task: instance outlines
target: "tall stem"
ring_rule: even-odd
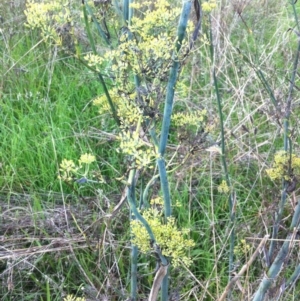
[[[165,156],[166,147],[168,139],[170,125],[174,99],[175,87],[177,81],[178,73],[180,65],[178,54],[182,44],[186,31],[187,24],[191,8],[191,1],[184,1],[180,18],[178,26],[177,39],[175,49],[173,53],[173,63],[169,74],[169,78],[167,86],[167,90],[164,109],[160,141],[159,146],[159,156],[160,156],[157,160],[157,164],[160,176],[161,186],[164,202],[164,211],[166,219],[171,216],[171,202],[169,186],[167,175],[164,154]],[[168,271],[167,274],[164,278],[162,283],[161,292],[161,300],[168,300]]]
[[[231,189],[231,183],[228,170],[227,163],[225,143],[225,136],[223,116],[223,112],[221,96],[219,92],[218,81],[216,74],[215,61],[212,30],[211,25],[209,30],[210,42],[210,48],[212,64],[213,64],[212,71],[213,80],[216,97],[218,106],[218,110],[220,122],[221,140],[221,162],[227,186]],[[232,190],[228,198],[228,202],[230,222],[230,230],[231,228],[230,234],[229,257],[229,282],[232,276],[234,257],[235,232],[235,214],[234,197],[234,193]]]
[[[279,251],[276,257],[269,270],[262,280],[254,296],[253,301],[263,301],[266,293],[272,284],[279,274],[282,268],[291,249],[291,245],[293,242],[295,235],[295,230],[299,227],[300,217],[300,202],[298,202],[294,212],[291,224],[289,228],[290,232],[282,246]],[[299,275],[299,270],[296,268],[293,276],[297,275]],[[291,285],[291,280],[287,282]],[[294,280],[294,278],[291,279]]]
[[[283,145],[284,143],[284,150],[291,159],[292,152],[292,148],[289,129],[289,124],[291,111],[292,97],[294,88],[298,65],[300,52],[300,40],[298,40],[298,45],[293,66],[292,75],[291,75],[289,91],[286,103],[283,126],[284,130]],[[283,179],[282,182],[282,188],[281,199],[272,232],[272,239],[270,244],[269,253],[269,258],[272,258],[276,245],[276,241],[278,233],[279,225],[282,218],[283,213],[285,204],[287,197],[286,189],[288,185],[287,181]],[[297,14],[294,7],[296,5],[293,3],[294,12],[296,24],[299,27]],[[290,175],[292,169],[291,164],[291,160],[289,160],[289,168],[288,172]]]
[[[108,102],[114,119],[119,126],[120,124],[119,118],[118,118],[116,109],[108,91],[107,86],[102,75],[99,72],[98,75],[100,82],[102,86]],[[92,35],[88,18],[87,4],[83,1],[82,4],[84,18],[85,24],[86,29],[88,37],[92,50],[94,54],[97,54],[97,52],[93,36]]]

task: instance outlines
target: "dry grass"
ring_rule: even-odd
[[[272,229],[280,198],[280,187],[267,178],[265,171],[272,161],[274,152],[282,148],[282,117],[289,87],[289,79],[295,53],[297,38],[288,30],[294,24],[286,1],[265,0],[241,1],[222,0],[212,19],[217,72],[223,104],[229,172],[235,194],[236,236],[237,244],[244,238],[250,246],[249,252],[236,257],[234,273],[238,273],[244,264],[248,262],[244,272],[232,288],[232,300],[250,300],[265,273],[266,260],[263,253],[268,250],[269,242],[258,248],[261,241]],[[86,296],[88,300],[129,300],[129,256],[128,209],[125,205],[112,220],[106,216],[122,197],[122,190],[111,175],[107,191],[93,191],[96,197],[67,195],[60,193],[32,193],[20,194],[10,191],[0,199],[1,206],[0,217],[0,295],[3,300],[60,300],[69,293]],[[223,176],[219,154],[205,151],[209,145],[220,143],[219,123],[215,95],[212,88],[211,67],[208,48],[200,42],[181,76],[188,86],[188,95],[183,99],[178,98],[176,105],[186,106],[187,110],[206,108],[209,112],[208,123],[216,128],[207,137],[201,134],[191,135],[188,131],[174,135],[174,141],[179,138],[181,146],[171,145],[168,151],[174,155],[172,163],[185,162],[175,172],[171,184],[175,199],[182,203],[182,209],[174,209],[175,215],[182,227],[189,226],[198,247],[191,254],[194,259],[194,266],[171,270],[171,284],[172,300],[219,300],[228,282],[227,268],[229,236],[232,230],[229,223],[227,196],[218,194],[217,188]],[[282,296],[280,290],[285,280],[300,260],[297,250],[299,241],[295,231],[291,249],[281,273],[265,300],[298,300],[297,284],[286,289]],[[106,129],[96,130],[94,125],[74,136],[76,141],[87,135],[99,149],[110,149],[103,159],[103,165],[113,170],[112,175],[116,175],[124,166],[111,165],[110,156],[112,147],[109,143],[114,140],[114,134],[106,133]],[[154,276],[155,260],[150,255],[139,261],[139,300],[146,300]],[[16,2],[11,2],[16,8],[9,13],[8,6],[1,5],[5,16],[3,28],[8,28],[10,24],[19,24],[5,33],[3,42],[5,49],[9,51],[9,43],[22,27],[17,21],[24,21],[17,12]],[[299,191],[295,190],[289,197],[280,227],[278,249],[286,237]],[[295,152],[299,153],[299,98],[295,92],[292,104],[291,128]],[[257,76],[258,68],[262,71],[278,102],[278,109],[274,108],[270,98]],[[15,65],[8,60],[4,61],[8,68]],[[159,191],[157,184],[153,189],[153,195]],[[248,263],[253,255],[257,256],[254,262]],[[3,80],[2,85],[7,93],[7,84]],[[296,89],[300,83],[297,77]],[[204,23],[205,30],[209,23]]]

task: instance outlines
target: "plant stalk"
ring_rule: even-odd
[[[287,99],[286,104],[284,119],[283,125],[284,129],[284,136],[283,138],[284,150],[290,157],[288,169],[288,174],[292,173],[291,159],[292,153],[292,145],[290,137],[289,124],[293,91],[295,86],[295,82],[300,52],[300,39],[298,42],[298,46],[294,62],[293,67],[290,83],[289,91]],[[282,188],[281,199],[272,232],[272,239],[269,250],[269,258],[272,258],[274,251],[276,247],[276,239],[278,235],[279,225],[282,218],[283,212],[287,197],[287,193],[286,190],[289,182],[284,179],[282,181]],[[296,18],[297,21],[297,17]]]
[[[165,156],[166,147],[168,139],[170,125],[174,99],[175,87],[177,81],[180,64],[178,54],[180,50],[186,31],[187,24],[191,8],[191,1],[183,1],[183,6],[178,25],[176,46],[172,57],[173,61],[168,80],[166,96],[164,110],[161,133],[160,141],[159,146],[159,157],[157,160],[157,166],[158,166],[161,184],[161,188],[163,193],[164,205],[164,211],[166,219],[171,216],[171,202],[169,186],[167,175],[164,154]],[[168,275],[169,273],[167,269],[166,275],[163,279],[161,289],[161,300],[168,300]]]
[[[111,98],[105,82],[103,77],[99,72],[98,75],[100,82],[102,86],[108,102],[114,119],[118,126],[120,123],[119,118],[118,118],[116,109]],[[97,55],[97,51],[95,45],[94,39],[91,32],[90,26],[88,21],[88,17],[87,4],[83,1],[82,3],[84,19],[88,37],[92,50],[95,55]]]
[[[210,39],[210,47],[211,57],[213,65],[212,74],[216,97],[218,106],[218,110],[220,122],[221,140],[221,161],[225,178],[226,183],[229,188],[231,188],[231,183],[228,171],[226,156],[224,124],[222,102],[221,97],[219,92],[218,81],[216,74],[214,50],[213,42],[213,38],[211,26],[209,31]],[[229,258],[229,281],[231,280],[232,276],[234,257],[235,232],[235,208],[234,204],[235,196],[232,190],[228,198],[229,213],[230,219],[230,235]]]
[[[267,291],[281,271],[284,264],[289,253],[296,233],[295,232],[299,226],[300,218],[300,202],[299,200],[295,210],[292,220],[289,230],[290,230],[290,234],[288,235],[286,240],[283,244],[278,253],[267,274],[260,283],[259,287],[254,296],[253,301],[263,301]],[[299,277],[299,270],[296,269],[295,272],[297,272]],[[291,282],[294,278],[293,277],[289,283],[289,285]]]

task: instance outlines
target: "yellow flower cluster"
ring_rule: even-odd
[[[213,132],[216,128],[216,123],[207,123],[204,128],[204,131],[207,133],[213,133]]]
[[[227,184],[225,180],[222,180],[221,184],[218,186],[218,189],[219,193],[224,193],[226,194],[230,192],[230,189]]]
[[[111,70],[118,79],[123,79],[127,77],[129,69],[135,74],[142,77],[147,76],[155,78],[162,77],[167,70],[169,65],[173,46],[173,41],[166,33],[162,33],[155,36],[147,37],[138,41],[135,39],[129,39],[128,33],[124,33],[120,39],[121,43],[116,50],[111,50],[107,56],[109,57],[112,63]]]
[[[57,177],[62,180],[68,182],[72,181],[73,177],[73,175],[77,173],[78,168],[72,160],[63,159],[62,163],[60,165],[60,169],[59,167],[60,175]]]
[[[185,238],[189,234],[189,229],[178,230],[176,224],[175,219],[172,217],[168,218],[166,225],[162,221],[163,219],[162,214],[159,210],[155,208],[150,208],[152,209],[145,210],[142,215],[145,218],[152,230],[156,240],[156,242],[161,250],[163,255],[171,259],[174,267],[179,266],[181,262],[188,266],[193,262],[187,254],[189,249],[195,246],[195,242],[191,239]],[[132,241],[140,250],[143,253],[147,253],[153,250],[150,242],[150,238],[145,228],[141,224],[138,220],[131,221]]]
[[[25,14],[27,18],[27,26],[34,29],[35,28],[40,29],[42,37],[46,40],[53,39],[58,45],[62,45],[62,41],[58,31],[59,26],[63,26],[69,23],[71,23],[72,19],[70,9],[67,5],[63,5],[60,1],[46,0],[42,2],[34,0],[27,0],[26,5]]]
[[[96,160],[95,156],[87,153],[86,153],[82,155],[81,156],[79,160],[80,167],[83,164],[91,164],[91,163],[96,161]]]
[[[84,178],[86,178],[89,172],[89,165],[94,162],[96,161],[96,157],[90,154],[86,153],[82,155],[78,161],[78,165],[75,164],[73,160],[71,160],[63,159],[59,167],[59,174],[58,178],[66,182],[70,182],[79,177]]]
[[[80,50],[76,46],[80,44],[86,46],[87,39],[85,35],[82,31],[83,24],[85,23],[83,13],[80,7],[81,1],[49,0],[27,0],[26,5],[25,13],[27,20],[27,26],[34,29],[35,28],[39,30],[46,42],[53,41],[56,45],[64,47],[73,53],[79,54]],[[105,3],[101,4],[102,8],[105,6],[105,18],[112,20],[109,25],[118,26],[120,22],[115,16],[116,11],[112,8],[111,1],[105,1]],[[95,4],[99,1],[86,1],[93,12],[93,15],[100,23],[103,19],[103,13],[102,9],[97,8]],[[89,22],[92,20],[89,14]]]
[[[143,113],[142,112],[133,101],[128,101],[128,99],[124,99],[124,102],[119,103],[118,110],[118,115],[120,119],[121,123],[121,125],[125,128],[127,128],[137,123],[137,121],[141,119],[142,121],[142,117]]]
[[[216,1],[214,0],[208,0],[210,1],[203,2],[202,5],[202,10],[205,12],[210,12],[217,7]]]
[[[93,104],[99,108],[99,112],[100,114],[104,114],[110,112],[110,107],[109,105],[105,94],[101,95],[94,99]],[[115,106],[117,107],[122,105],[122,99],[118,92],[118,90],[114,88],[109,91],[110,96]]]
[[[162,197],[157,197],[155,198],[154,198],[150,200],[150,204],[154,206],[161,206],[163,205],[163,201]]]
[[[150,204],[152,207],[153,208],[161,209],[162,208],[164,204],[163,199],[163,198],[159,196],[157,197],[156,197],[150,200]],[[175,200],[177,201],[171,206],[175,208],[175,207],[178,208],[182,207],[182,205],[180,201],[179,200]]]
[[[178,94],[180,98],[187,98],[189,94],[189,90],[190,90],[188,85],[185,83],[181,81],[179,81],[178,83],[177,81],[176,88],[176,94]]]
[[[66,295],[68,296],[64,298],[63,301],[86,301],[86,299],[82,297],[76,297],[73,295]]]
[[[234,247],[234,254],[238,257],[246,256],[249,252],[251,248],[252,247],[248,244],[247,243],[245,239],[242,239],[237,246]]]
[[[138,32],[142,38],[147,39],[152,36],[154,36],[158,33],[166,32],[170,37],[170,33],[174,33],[176,29],[176,26],[171,26],[176,24],[177,19],[180,14],[180,8],[171,8],[169,3],[165,0],[158,0],[152,3],[145,1],[138,3],[138,2],[131,4],[131,7],[145,12],[143,14],[144,18],[134,17],[133,16],[130,28],[133,32]],[[153,9],[151,10],[148,9],[149,5],[154,5]]]
[[[141,109],[137,106],[135,99],[136,99],[136,91],[130,94],[126,94],[126,96],[123,92],[119,92],[116,88],[112,88],[109,92],[111,98],[117,110],[117,113],[120,119],[121,124],[123,128],[127,128],[132,126],[136,124],[140,117],[142,119],[142,113]],[[99,108],[99,114],[103,114],[111,112],[110,106],[107,101],[106,95],[101,95],[94,99],[93,104]]]
[[[119,43],[117,48],[109,51],[104,55],[104,59],[116,78],[116,84],[125,91],[128,92],[124,87],[124,79],[128,78],[128,73],[131,72],[141,78],[148,77],[153,78],[162,78],[168,71],[171,62],[171,58],[175,43],[176,31],[176,23],[181,11],[177,8],[171,8],[169,3],[164,0],[157,0],[155,3],[147,1],[140,3],[134,3],[130,5],[138,12],[137,16],[133,16],[128,27],[123,27],[120,33],[119,39]],[[94,64],[99,65],[99,61],[87,56],[86,58],[90,64]],[[153,6],[150,11],[149,6]]]
[[[201,126],[205,119],[207,112],[206,110],[200,110],[202,111],[198,111],[190,113],[185,113],[181,112],[175,113],[174,114],[172,118],[176,126],[182,127],[189,126],[197,126],[197,127]]]
[[[272,168],[267,169],[266,172],[271,179],[274,180],[281,179],[283,178],[288,181],[291,180],[291,176],[289,173],[289,162],[291,159],[290,166],[293,170],[293,174],[296,175],[300,175],[300,157],[298,157],[294,154],[291,155],[291,156],[284,151],[280,151],[276,153],[274,157],[274,161],[272,165]]]
[[[94,68],[95,70],[99,72],[102,71],[102,65],[105,61],[103,57],[98,55],[96,55],[92,53],[88,53],[88,54],[84,56],[84,60],[87,61],[87,62],[89,66]]]
[[[140,169],[143,167],[153,168],[157,155],[153,146],[149,145],[140,138],[138,132],[134,132],[132,133],[128,131],[124,131],[119,135],[120,145],[120,151],[125,154],[131,156],[134,160],[137,168]]]

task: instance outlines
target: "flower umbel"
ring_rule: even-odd
[[[177,113],[174,113],[173,120],[176,126],[184,127],[189,126],[200,126],[204,123],[207,112],[206,110],[201,110],[203,111],[198,111],[190,113],[185,113],[181,112]]]
[[[251,248],[252,247],[248,244],[247,243],[245,239],[241,239],[238,244],[239,245],[235,246],[234,250],[234,254],[239,257],[241,257],[246,256],[249,252]]]
[[[153,146],[148,144],[139,137],[139,133],[137,132],[123,131],[123,133],[119,135],[120,145],[120,151],[125,154],[130,156],[133,158],[137,168],[147,167],[152,168],[157,155]]]
[[[210,0],[202,3],[202,8],[204,12],[210,12],[215,8],[217,7],[216,1],[214,0]]]
[[[82,163],[89,164],[90,164],[96,160],[95,156],[87,153],[86,153],[82,155],[81,156],[79,160],[79,163],[82,164]]]
[[[144,211],[142,215],[145,218],[152,230],[156,240],[156,242],[159,246],[161,250],[163,255],[170,258],[174,267],[178,266],[181,262],[188,266],[193,262],[187,254],[189,249],[195,246],[194,240],[186,238],[187,234],[189,233],[189,229],[185,229],[179,230],[177,228],[175,219],[172,217],[168,218],[167,223],[164,224],[163,221],[162,212],[156,208],[151,208]],[[132,240],[133,243],[138,246],[138,247],[142,253],[147,253],[151,251],[152,247],[150,243],[150,238],[148,233],[138,220],[131,220],[131,230],[133,235]]]
[[[70,160],[64,159],[60,165],[59,172],[60,170],[60,174],[59,178],[63,180],[68,182],[72,180],[72,176],[77,172],[78,168],[73,161],[74,160]]]
[[[97,171],[90,172],[90,164],[96,161],[95,156],[87,153],[81,155],[80,159],[78,161],[78,165],[72,160],[63,159],[59,169],[59,174],[58,178],[66,182],[75,182],[79,184],[90,183],[103,183],[104,181],[100,173]],[[95,179],[93,180],[89,180],[89,175]]]
[[[221,183],[218,187],[218,191],[221,193],[225,193],[225,194],[229,192],[230,190],[228,186],[226,181],[224,180],[223,179]]]
[[[85,301],[86,299],[82,297],[76,297],[73,295],[66,295],[68,296],[64,298],[63,301]]]
[[[271,168],[267,169],[266,168],[266,172],[272,180],[276,180],[284,178],[286,181],[290,181],[292,177],[291,172],[289,169],[292,169],[295,176],[300,175],[300,157],[298,157],[294,154],[290,155],[286,153],[288,152],[282,151],[280,151],[276,153],[274,157],[274,161]]]

